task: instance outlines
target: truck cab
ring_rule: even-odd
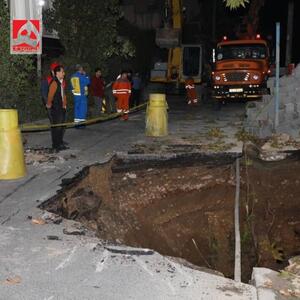
[[[254,39],[234,40],[230,41],[225,37],[222,42],[218,43],[213,55],[214,66],[212,74],[212,94],[215,99],[220,100],[240,98],[249,99],[255,99],[259,98],[263,95],[270,93],[267,87],[267,80],[270,73],[269,55],[269,51],[266,40],[261,39],[259,35]]]

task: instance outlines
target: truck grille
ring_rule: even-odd
[[[225,76],[227,80],[232,82],[233,81],[244,81],[247,74],[248,73],[242,72],[228,72],[230,73],[226,73]]]

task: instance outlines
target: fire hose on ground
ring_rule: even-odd
[[[20,126],[21,132],[28,132],[43,131],[47,131],[55,127],[59,127],[72,128],[76,126],[89,125],[90,125],[110,120],[120,117],[123,113],[113,113],[106,116],[101,116],[84,121],[80,122],[68,122],[57,124],[21,124]],[[138,111],[145,108],[147,104],[148,103],[144,103],[142,104],[131,109],[130,109],[129,113],[137,112]]]

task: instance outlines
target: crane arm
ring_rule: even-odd
[[[156,43],[159,47],[164,48],[173,48],[179,46],[181,42],[182,22],[182,0],[165,0],[165,14],[164,27],[157,30],[156,33]]]

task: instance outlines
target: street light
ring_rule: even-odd
[[[39,10],[39,16],[41,23],[41,36],[40,40],[41,46],[42,48],[42,38],[43,34],[42,23],[42,12],[43,8],[45,5],[45,0],[38,0],[37,3]],[[42,56],[41,54],[37,54],[37,75],[40,83],[42,75]]]
[[[39,0],[38,3],[39,6],[43,7],[45,4],[45,0]]]

